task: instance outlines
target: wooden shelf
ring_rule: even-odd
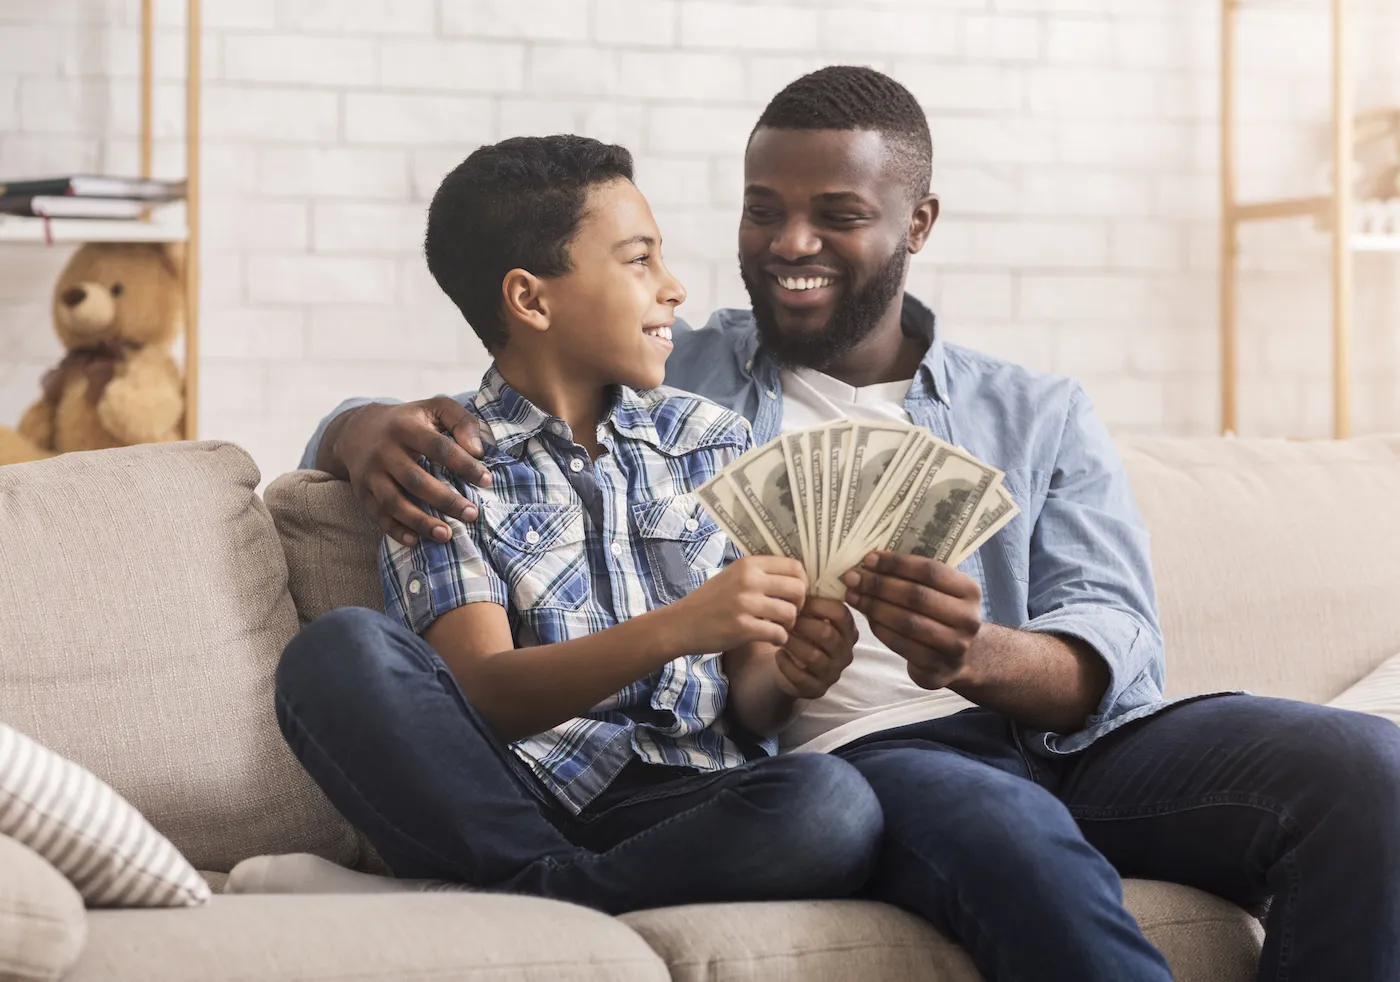
[[[85,219],[49,219],[47,235],[45,228],[45,219],[26,216],[0,215],[0,243],[75,244],[87,242],[146,242],[155,243],[186,242],[190,236],[185,224],[151,222]]]

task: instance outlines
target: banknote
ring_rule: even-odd
[[[781,435],[779,439],[787,471],[800,548],[800,552],[809,581],[815,579],[817,572],[813,565],[816,551],[811,535],[815,528],[808,513],[811,492],[807,460],[802,439],[803,431],[791,431]]]
[[[1020,512],[1011,494],[1001,484],[1002,472],[923,429],[892,420],[837,421],[783,434],[778,439],[745,453],[699,489],[697,497],[743,553],[790,556],[802,561],[812,593],[840,599],[846,592],[839,578],[871,551],[884,550],[924,556],[956,566],[994,536]]]
[[[745,508],[739,492],[731,482],[727,473],[723,471],[699,488],[696,493],[701,503],[739,550],[746,555],[773,555],[777,551],[767,540],[756,520]]]
[[[874,547],[880,550],[921,556],[946,563],[986,497],[1000,484],[1001,473],[945,445],[938,450],[916,480],[912,491],[896,519],[881,534]]]
[[[1002,486],[998,486],[989,500],[985,500],[968,530],[963,536],[949,561],[951,565],[959,565],[1019,513],[1019,509],[1010,493]]]
[[[800,559],[803,553],[792,483],[780,441],[773,441],[755,453],[735,463],[729,470],[731,479],[749,510],[760,522],[768,540],[775,545],[779,554]]]

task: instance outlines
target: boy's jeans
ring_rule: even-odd
[[[633,763],[579,816],[562,809],[468,703],[442,660],[423,639],[383,615],[361,608],[344,608],[325,615],[298,634],[283,654],[276,678],[276,713],[289,746],[342,814],[362,831],[398,876],[447,880],[571,901],[614,913],[649,907],[705,902],[838,897],[856,892],[873,868],[883,823],[875,795],[853,766],[833,756],[771,757],[713,775]]]

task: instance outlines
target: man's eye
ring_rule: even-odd
[[[864,216],[849,214],[840,214],[838,215],[831,215],[827,216],[827,221],[832,224],[851,224],[863,220]]]
[[[773,219],[776,214],[772,209],[752,205],[746,207],[745,214],[752,219],[759,221],[765,221]]]

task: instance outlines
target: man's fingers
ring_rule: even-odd
[[[934,651],[951,651],[959,646],[959,632],[948,625],[899,605],[868,597],[863,599],[859,607],[873,627],[881,626]]]
[[[436,418],[430,414],[427,422],[421,417],[413,417],[420,422],[405,420],[399,425],[403,428],[396,435],[401,444],[410,451],[446,468],[471,483],[481,486],[489,486],[490,476],[483,463],[461,446],[450,432],[445,432],[435,427]]]
[[[374,516],[382,528],[388,533],[395,524],[403,526],[412,534],[428,540],[443,542],[450,540],[451,532],[445,522],[428,514],[405,495],[399,483],[387,477],[380,477],[367,482],[366,492],[370,500],[365,503],[367,511]]]
[[[480,437],[479,423],[476,417],[457,401],[446,396],[438,396],[426,401],[429,409],[435,419],[439,429],[452,435],[455,442],[474,456],[479,458],[485,452]]]
[[[865,558],[861,566],[856,569],[862,573],[893,577],[922,585],[947,594],[965,599],[980,596],[980,588],[975,579],[953,567],[922,556],[884,552],[874,552]]]
[[[846,645],[841,631],[827,619],[803,615],[799,616],[791,632],[793,636],[801,638],[818,649],[824,656],[834,658],[840,655]]]
[[[827,685],[804,668],[792,658],[786,649],[780,649],[775,656],[775,665],[783,679],[786,680],[788,694],[800,698],[818,698],[827,690]]]
[[[803,611],[804,615],[822,618],[836,624],[850,617],[848,609],[842,601],[825,597],[809,596],[804,599]]]
[[[403,454],[398,456],[387,465],[390,475],[408,496],[444,515],[470,521],[477,517],[477,506],[459,493],[449,484],[425,470],[415,458]]]
[[[812,672],[827,660],[828,656],[824,650],[800,634],[798,629],[790,630],[788,640],[783,649],[799,666]]]
[[[859,577],[856,587],[848,587],[847,600],[865,613],[865,608],[857,602],[863,598],[869,601],[879,600],[957,629],[974,632],[978,626],[978,612],[976,607],[968,602],[970,598],[963,598],[914,581],[865,570],[857,570],[850,575]]]

